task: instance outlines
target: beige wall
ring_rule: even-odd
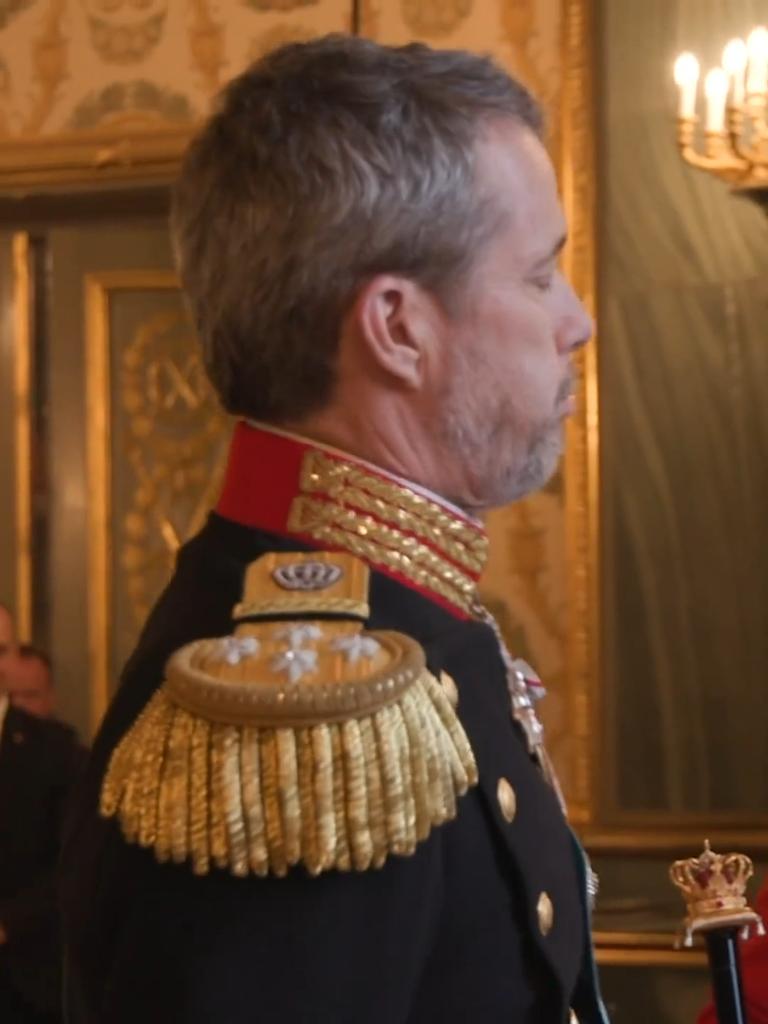
[[[204,115],[216,90],[253,57],[282,42],[328,32],[351,30],[356,5],[348,0],[156,0],[16,0],[0,12],[0,135],[7,137],[49,135],[121,124],[127,126],[188,123]],[[560,82],[560,0],[363,0],[358,9],[359,29],[366,35],[393,43],[421,39],[438,44],[490,51],[520,75],[554,111],[557,105]]]
[[[51,135],[106,127],[131,129],[193,122],[205,114],[216,90],[254,55],[284,40],[350,29],[351,3],[347,0],[232,0],[220,3],[201,0],[21,0],[6,5],[0,16],[0,137]]]

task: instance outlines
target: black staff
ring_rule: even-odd
[[[702,933],[706,943],[714,993],[714,998],[719,1024],[748,1024],[743,995],[738,940],[748,936],[753,927],[758,934],[764,934],[763,920],[748,906],[744,894],[753,870],[751,859],[741,854],[731,853],[724,855],[714,854],[707,839],[703,852],[698,858],[676,861],[670,868],[671,881],[681,889],[687,908],[683,931],[675,945],[691,947],[695,934]]]

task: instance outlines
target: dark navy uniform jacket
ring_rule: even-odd
[[[458,714],[475,752],[481,782],[459,800],[457,819],[434,830],[411,857],[391,856],[380,869],[313,876],[296,867],[284,878],[237,878],[219,869],[197,878],[187,865],[157,864],[151,851],[126,844],[115,821],[98,818],[99,788],[111,751],[161,682],[167,657],[193,639],[229,634],[246,567],[266,551],[306,550],[309,545],[213,514],[200,534],[180,550],[175,575],[151,615],[94,746],[87,781],[71,823],[62,871],[69,1024],[493,1024],[567,1024],[573,1007],[581,1024],[601,1024],[605,1019],[596,992],[588,924],[584,861],[553,792],[530,757],[511,714],[505,672],[493,630],[482,622],[460,617],[428,594],[372,566],[368,629],[405,632],[423,645],[431,671],[451,673],[459,692]],[[514,814],[499,803],[499,782],[504,778],[514,792]],[[551,906],[551,922],[541,920],[542,899]]]

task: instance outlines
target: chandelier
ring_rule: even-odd
[[[686,52],[679,55],[674,65],[674,78],[679,90],[679,101],[677,139],[681,155],[689,165],[708,171],[729,184],[735,192],[758,202],[768,214],[768,29],[759,26],[751,32],[747,40],[733,39],[724,48],[721,66],[710,69],[704,80],[705,115],[703,141],[699,141],[697,107],[700,65],[694,54]]]

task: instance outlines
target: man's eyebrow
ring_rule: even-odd
[[[567,234],[564,233],[558,240],[551,250],[551,251],[534,261],[536,266],[551,262],[557,258],[566,244],[567,240]]]

